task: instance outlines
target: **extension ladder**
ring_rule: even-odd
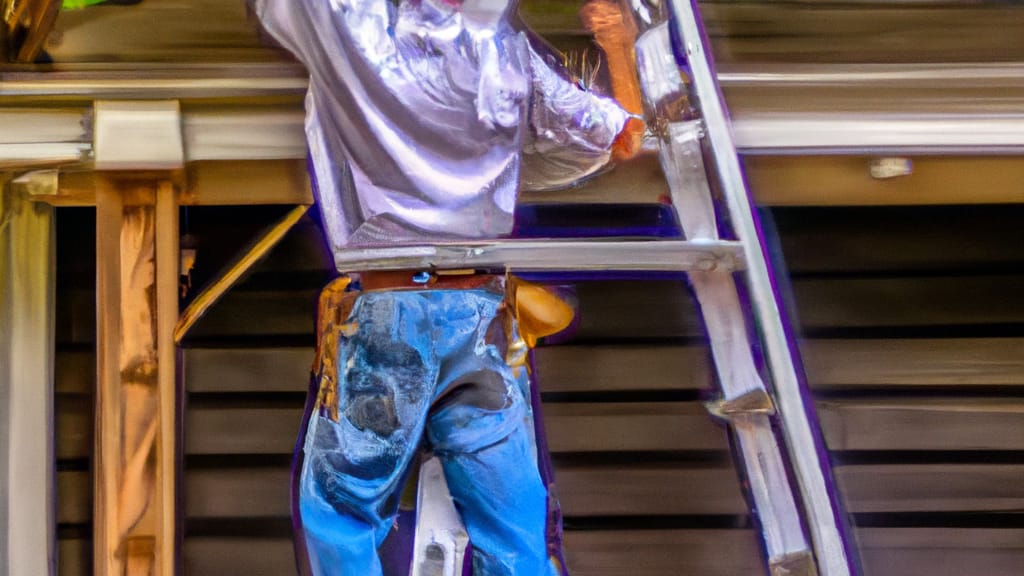
[[[601,270],[606,271],[686,271],[696,294],[708,333],[721,391],[720,399],[708,405],[710,412],[730,425],[737,445],[736,453],[749,486],[752,511],[760,526],[770,575],[841,576],[852,574],[841,512],[807,392],[798,377],[799,354],[787,335],[771,272],[744,180],[696,0],[670,0],[671,16],[667,22],[640,22],[642,32],[636,43],[637,66],[648,121],[658,136],[660,160],[686,240],[547,240],[478,242],[432,246],[354,250],[339,255],[339,266],[353,270],[431,268],[503,268],[515,271]],[[455,512],[436,462],[428,460],[421,475],[419,517],[413,565],[413,576],[460,576],[468,537]],[[750,336],[755,329],[760,338],[771,388],[761,378]],[[717,221],[709,177],[716,178],[725,206],[728,223]],[[736,274],[744,277],[750,302],[746,304],[737,291]],[[647,17],[641,2],[633,2],[640,20]],[[697,114],[677,104],[695,100]],[[729,228],[736,239],[724,239],[719,231]],[[708,173],[705,159],[714,169]]]

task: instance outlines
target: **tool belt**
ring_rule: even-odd
[[[357,297],[364,292],[390,290],[488,290],[504,295],[505,323],[505,356],[507,364],[515,371],[528,369],[528,354],[540,338],[560,332],[569,326],[575,314],[574,308],[550,289],[509,275],[466,273],[442,273],[406,271],[382,272],[374,271],[339,277],[326,286],[320,294],[317,315],[317,347],[311,372],[319,383],[318,405],[334,420],[338,418],[337,373],[337,361],[339,338],[358,328],[348,323]]]

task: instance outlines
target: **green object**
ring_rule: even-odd
[[[62,9],[78,9],[87,7],[93,5],[99,4],[104,2],[107,0],[63,0],[62,5]]]

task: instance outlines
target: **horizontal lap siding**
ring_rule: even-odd
[[[864,573],[869,576],[981,574],[1013,575],[1024,572],[1024,539],[1020,479],[1024,471],[1024,313],[1019,294],[1024,285],[1024,230],[1018,225],[1024,206],[965,207],[869,209],[787,209],[773,211],[804,336],[800,345],[827,447],[831,450],[835,480],[855,528]]]
[[[955,232],[955,211],[932,210],[924,223],[897,209],[853,210],[783,209],[775,213],[806,338],[799,341],[838,483],[856,530],[866,575],[929,574],[1018,574],[1024,570],[1024,540],[1019,517],[1024,505],[1024,439],[1024,314],[1019,297],[1024,269],[1016,207],[958,210],[964,232]],[[762,570],[757,538],[748,528],[744,498],[730,462],[725,431],[702,412],[713,381],[698,319],[682,282],[661,280],[588,283],[576,287],[582,316],[573,341],[537,350],[537,361],[559,492],[571,530],[565,536],[575,574],[747,574]],[[293,558],[287,532],[289,459],[297,432],[312,353],[312,310],[320,280],[308,240],[300,238],[271,256],[262,271],[228,296],[197,328],[185,353],[186,411],[185,564],[189,574],[291,574]],[[91,294],[81,281],[62,292],[60,332],[57,373],[58,444],[62,574],[87,574],[93,372]],[[288,260],[294,259],[300,272],[288,281]],[[718,529],[702,529],[693,522],[712,522]]]
[[[683,281],[665,280],[649,283],[622,281],[580,284],[575,289],[581,312],[574,339],[595,345],[542,348],[536,353],[548,440],[556,466],[556,485],[569,528],[566,539],[575,574],[614,574],[631,564],[642,574],[666,574],[687,566],[706,574],[748,573],[761,565],[756,537],[748,530],[717,530],[729,542],[745,542],[742,554],[720,559],[706,553],[713,545],[698,527],[662,532],[629,530],[629,526],[645,528],[644,516],[692,524],[684,518],[726,518],[725,524],[743,527],[747,511],[740,484],[728,456],[726,429],[709,419],[701,403],[711,387],[708,353],[699,343],[701,328]],[[220,303],[192,332],[193,344],[186,349],[184,369],[189,402],[185,445],[186,567],[194,574],[213,574],[225,570],[269,574],[291,561],[292,551],[285,533],[275,542],[239,537],[257,524],[281,528],[290,511],[288,456],[294,448],[312,355],[312,305],[315,287],[284,290],[262,273]],[[277,253],[263,264],[271,274],[287,274],[287,263]],[[646,561],[631,556],[630,551],[663,550]],[[621,524],[616,518],[625,519],[618,531],[591,529]],[[252,543],[266,544],[258,552],[251,549]],[[261,341],[261,335],[271,337],[269,347]]]

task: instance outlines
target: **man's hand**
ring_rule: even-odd
[[[623,161],[628,160],[636,156],[640,151],[642,147],[646,128],[645,122],[639,118],[635,117],[631,117],[613,143],[611,150],[613,159],[617,161]]]

